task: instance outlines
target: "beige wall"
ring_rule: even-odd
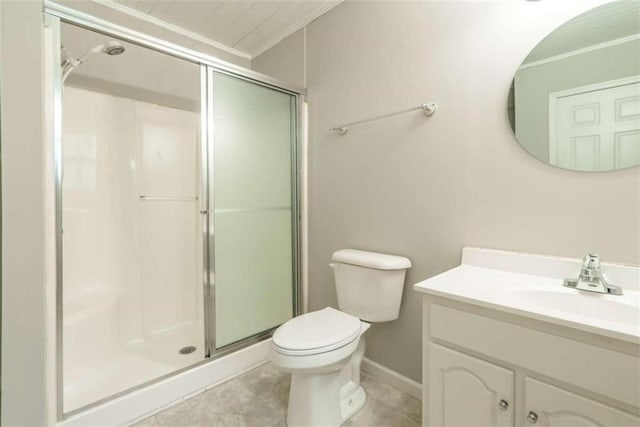
[[[515,74],[515,102],[516,134],[520,143],[532,154],[544,161],[549,161],[549,97],[549,93],[572,88],[628,77],[640,74],[640,41],[636,40],[543,64],[520,70]]]
[[[499,1],[346,2],[306,27],[306,76],[310,117],[310,268],[310,309],[337,304],[329,261],[332,252],[345,246],[409,256],[414,264],[407,277],[401,317],[397,321],[373,326],[367,334],[369,358],[419,382],[421,375],[421,301],[412,284],[457,265],[464,245],[578,257],[589,251],[599,251],[606,260],[640,264],[640,169],[591,174],[572,172],[548,166],[528,154],[516,143],[507,120],[506,105],[510,82],[523,59],[542,38],[562,22],[603,1],[530,2],[507,0]],[[334,125],[409,107],[431,100],[439,101],[439,111],[429,120],[417,112],[355,128],[343,137],[327,131]],[[279,56],[277,46],[253,61],[259,72],[279,70],[281,78],[288,78],[280,61],[300,60],[302,53]]]
[[[0,74],[2,186],[2,316],[2,415],[0,423],[4,426],[41,426],[46,424],[47,396],[46,350],[47,346],[45,250],[44,187],[45,172],[43,167],[44,149],[42,142],[43,129],[42,36],[42,4],[35,1],[1,1],[1,22],[0,49],[2,60]]]
[[[253,58],[252,63],[252,68],[262,73],[273,76],[281,80],[300,87],[306,87],[305,74],[305,29],[302,29],[289,36],[260,56]]]

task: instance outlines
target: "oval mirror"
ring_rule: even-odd
[[[640,164],[640,0],[626,0],[605,4],[573,18],[550,33],[531,51],[515,74],[509,97],[508,113],[512,128],[519,143],[531,154],[541,160],[555,166],[580,171],[604,171],[628,168]]]

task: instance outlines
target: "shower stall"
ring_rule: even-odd
[[[51,67],[56,206],[57,346],[58,413],[61,418],[125,394],[230,353],[270,336],[274,328],[300,312],[299,160],[301,91],[214,59],[62,7],[48,4],[45,36],[52,51],[47,53]]]

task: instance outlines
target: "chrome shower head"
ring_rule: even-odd
[[[119,43],[115,41],[111,41],[102,46],[101,52],[102,50],[102,52],[112,56],[121,54],[125,52],[125,47]]]
[[[64,82],[72,71],[87,60],[92,55],[98,53],[104,53],[111,56],[119,55],[125,52],[125,47],[118,42],[113,40],[103,44],[97,45],[90,49],[83,55],[77,59],[73,58],[69,52],[63,47],[61,47],[63,56],[62,69],[62,81]]]

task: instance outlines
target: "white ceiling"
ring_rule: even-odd
[[[95,2],[139,17],[143,14],[160,25],[164,22],[200,36],[199,40],[208,39],[214,46],[244,57],[252,58],[260,54],[294,32],[339,4],[343,0],[92,0]]]
[[[640,34],[640,0],[624,0],[606,4],[579,15],[556,29],[538,44],[525,60],[525,64],[542,60],[576,50],[615,40]]]

